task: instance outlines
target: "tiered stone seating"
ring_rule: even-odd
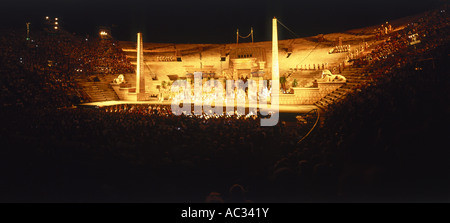
[[[110,85],[114,75],[99,75],[98,77],[100,81],[101,82],[93,82],[83,78],[78,78],[77,80],[79,84],[83,89],[88,96],[90,97],[91,101],[106,101],[119,100],[118,96],[117,95]]]
[[[320,100],[315,103],[316,106],[324,110],[330,105],[345,98],[348,94],[356,90],[360,86],[368,82],[369,80],[368,75],[363,73],[363,68],[355,68],[353,67],[343,71],[342,74],[347,80],[346,84],[332,92],[327,95]]]

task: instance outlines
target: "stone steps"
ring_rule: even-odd
[[[364,73],[364,68],[351,68],[346,70],[341,73],[347,80],[346,84],[345,84],[339,88],[332,92],[327,95],[315,103],[316,106],[323,110],[327,109],[329,105],[341,100],[345,99],[348,94],[354,91],[357,87],[365,84],[370,81],[369,74]]]
[[[110,82],[112,82],[112,77],[117,76],[115,75],[105,75],[103,76],[99,75],[98,77],[100,81],[101,82],[90,82],[83,78],[78,78],[76,79],[78,83],[82,88],[85,93],[90,97],[91,101],[106,101],[117,100],[119,99],[117,95],[110,85]]]

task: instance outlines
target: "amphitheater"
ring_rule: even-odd
[[[280,96],[279,103],[292,109],[309,108],[319,108],[324,109],[330,104],[345,97],[350,92],[368,81],[367,74],[361,73],[361,69],[353,65],[353,61],[359,58],[363,58],[378,44],[385,40],[376,39],[374,30],[379,26],[372,26],[340,33],[324,34],[303,38],[280,40],[278,44],[279,64],[279,77],[285,77],[287,87]],[[202,72],[204,79],[231,80],[243,79],[266,80],[271,80],[272,54],[272,42],[247,42],[242,43],[218,44],[186,44],[164,43],[143,43],[143,72],[149,96],[138,103],[155,103],[170,104],[172,97],[170,93],[170,84],[179,79],[192,79],[194,72]],[[99,82],[90,82],[82,79],[78,80],[92,100],[86,105],[110,105],[137,101],[136,96],[136,73],[124,73],[124,83],[113,83],[119,74],[99,76]],[[137,66],[137,42],[121,41],[120,46],[133,66]],[[346,81],[326,82],[322,80],[322,73],[327,69],[333,74],[338,74],[345,77]],[[404,28],[407,21],[415,19],[412,17],[390,22],[394,28],[389,32],[399,31]],[[158,97],[165,98],[160,101]]]
[[[435,10],[393,21],[377,25],[338,33],[275,41],[207,44],[158,43],[135,41],[127,42],[73,34],[62,28],[54,29],[34,30],[27,39],[23,30],[0,31],[0,91],[0,115],[3,119],[0,128],[0,202],[130,202],[181,203],[186,207],[192,203],[234,203],[395,202],[448,202],[450,197],[449,156],[447,131],[450,107],[449,15],[446,5]],[[174,114],[170,85],[177,80],[190,80],[200,74],[205,80],[279,80],[280,86],[271,86],[272,95],[279,95],[279,121],[274,125],[261,125],[268,115],[214,114]],[[170,208],[168,216],[180,216],[179,209]],[[291,212],[289,220],[303,218],[298,212]]]

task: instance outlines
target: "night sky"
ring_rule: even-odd
[[[83,35],[96,35],[99,26],[107,26],[112,27],[112,34],[116,39],[135,41],[137,31],[142,31],[146,42],[199,43],[230,43],[235,42],[237,27],[242,35],[247,35],[253,26],[255,41],[266,41],[271,39],[271,19],[275,16],[283,23],[301,37],[315,35],[321,33],[329,33],[378,24],[389,20],[419,13],[431,9],[446,1],[440,0],[380,0],[376,1],[348,0],[323,0],[307,1],[299,0],[295,1],[241,0],[160,0],[156,1],[150,0],[145,1],[133,0],[118,1],[68,0],[22,0],[10,1],[3,1],[0,10],[1,28],[24,28],[27,21],[32,22],[32,28],[37,28],[45,16],[56,17],[60,19],[62,27],[68,31]],[[295,38],[295,36],[279,26],[280,34],[279,39]]]

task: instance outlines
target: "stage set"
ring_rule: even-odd
[[[186,93],[193,102],[200,100],[200,104],[212,106],[214,101],[222,100],[225,108],[227,97],[235,103],[235,107],[261,107],[266,103],[269,107],[278,106],[280,112],[299,113],[305,113],[317,108],[325,109],[327,105],[342,98],[358,84],[362,81],[357,69],[351,68],[351,59],[364,56],[364,51],[369,48],[369,44],[359,39],[353,39],[347,36],[348,41],[358,42],[362,44],[353,48],[349,45],[343,45],[343,36],[338,36],[335,41],[327,41],[324,35],[318,35],[314,42],[307,42],[303,39],[295,39],[278,41],[277,19],[273,18],[272,42],[239,43],[239,32],[235,44],[148,44],[144,45],[141,32],[137,34],[137,43],[123,42],[123,50],[132,64],[136,66],[136,72],[107,77],[103,79],[111,87],[103,88],[103,92],[114,90],[108,94],[118,95],[110,98],[100,96],[92,102],[82,104],[88,106],[108,106],[120,104],[153,104],[170,105],[174,103],[186,103]],[[184,83],[182,89],[173,90],[173,83]],[[250,92],[249,82],[256,83],[256,92]],[[249,100],[250,93],[255,95],[254,101]],[[335,46],[333,50],[329,50],[330,46]],[[200,87],[200,91],[196,91],[196,87]],[[335,51],[342,48],[346,50]],[[204,89],[210,89],[209,93]],[[332,36],[326,38],[336,38]]]

